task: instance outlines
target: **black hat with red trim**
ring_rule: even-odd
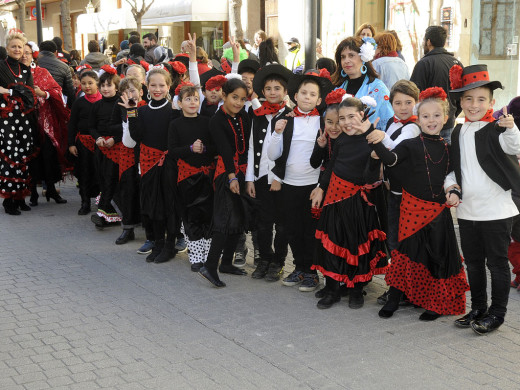
[[[307,80],[312,80],[318,83],[320,90],[321,104],[316,107],[320,110],[326,107],[326,97],[334,88],[334,87],[331,81],[329,72],[324,69],[320,71],[315,69],[311,69],[306,71],[303,75],[292,74],[288,84],[288,94],[291,100],[296,103],[295,99],[295,95],[298,91],[302,83]]]
[[[227,74],[226,73],[215,68],[211,68],[211,69],[207,71],[200,75],[200,84],[202,89],[205,90],[205,86],[208,80],[213,77],[216,76],[221,75],[225,76]]]
[[[473,65],[463,68],[458,65],[455,65],[451,68],[449,73],[450,77],[450,85],[452,89],[449,92],[451,96],[460,97],[460,94],[468,90],[482,87],[486,87],[492,90],[499,88],[504,89],[503,85],[498,81],[490,81],[487,65],[480,64],[478,65]]]
[[[266,79],[274,75],[278,76],[288,84],[289,80],[293,73],[288,69],[282,65],[275,63],[271,64],[268,64],[259,69],[255,76],[253,80],[253,90],[260,98],[264,97],[263,92],[262,92],[264,88]]]

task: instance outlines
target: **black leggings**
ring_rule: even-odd
[[[233,256],[237,246],[240,234],[232,234],[228,235],[220,232],[214,232],[212,238],[210,249],[205,263],[206,268],[211,271],[216,271],[217,269],[219,260],[222,254],[222,265],[232,265]]]

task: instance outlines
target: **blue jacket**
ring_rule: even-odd
[[[398,57],[391,57],[385,56],[372,61],[372,64],[379,75],[379,77],[385,84],[389,90],[390,90],[395,83],[400,80],[409,80],[410,76],[408,68],[406,64],[403,60]]]

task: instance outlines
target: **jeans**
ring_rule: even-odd
[[[508,250],[513,218],[506,219],[487,221],[474,221],[459,219],[461,245],[467,269],[468,280],[470,285],[472,309],[485,311],[487,307],[487,284],[486,265],[490,272],[491,280],[491,305],[488,313],[504,318],[506,313],[510,287],[510,271],[508,259]]]

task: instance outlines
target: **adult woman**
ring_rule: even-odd
[[[380,79],[384,82],[388,89],[390,90],[397,81],[402,79],[409,80],[410,76],[408,68],[405,62],[400,58],[399,58],[396,50],[397,44],[393,35],[387,31],[376,35],[375,39],[377,46],[376,53],[372,64],[379,75]]]
[[[71,60],[70,65],[72,67],[75,69],[79,65],[81,61],[81,57],[79,51],[74,49],[70,51]]]
[[[374,43],[373,39],[369,38],[362,39],[357,37],[349,37],[340,42],[336,50],[335,59],[337,67],[336,71],[332,76],[332,83],[338,87],[345,89],[347,93],[359,98],[366,96],[370,96],[376,100],[377,105],[374,111],[373,118],[381,118],[377,125],[378,129],[385,130],[387,121],[394,115],[389,99],[389,90],[379,78],[371,63],[374,53]]]
[[[31,166],[32,181],[30,206],[37,206],[38,194],[36,188],[36,181],[41,180],[45,181],[47,188],[45,196],[47,200],[52,199],[61,204],[68,202],[56,192],[55,183],[61,181],[67,169],[68,164],[65,158],[65,154],[67,147],[67,122],[70,116],[70,110],[64,105],[61,88],[46,69],[36,65],[33,60],[33,53],[39,50],[34,42],[29,42],[24,45],[23,53],[20,62],[31,69],[37,98],[36,105],[38,112],[38,132],[35,132],[35,142],[40,148],[40,154]]]
[[[200,75],[211,69],[211,68],[208,63],[209,62],[208,55],[202,47],[198,46],[196,48],[196,54],[197,64],[199,75]]]
[[[0,189],[0,197],[4,198],[3,205],[6,213],[13,215],[20,215],[20,204],[26,209],[31,209],[24,205],[24,199],[29,193],[28,187],[30,180],[27,164],[34,156],[33,133],[32,129],[35,124],[32,115],[27,115],[34,109],[35,97],[33,87],[33,78],[29,67],[19,63],[26,40],[22,34],[14,33],[7,36],[6,45],[8,56],[6,60],[0,62]]]
[[[266,34],[263,30],[259,30],[255,33],[254,38],[254,44],[251,50],[251,52],[257,56],[258,58],[259,54],[259,49],[260,43],[266,40],[267,38],[267,36]]]
[[[362,23],[364,24],[360,25],[355,34],[355,36],[360,38],[371,37],[373,38],[376,34],[375,30],[373,26],[367,23]]]

